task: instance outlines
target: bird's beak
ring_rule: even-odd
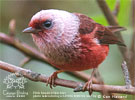
[[[30,27],[26,28],[21,32],[26,33],[38,33],[40,30],[41,32],[41,30]]]

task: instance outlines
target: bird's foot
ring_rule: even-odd
[[[47,87],[49,84],[51,89],[56,86],[55,83],[55,79],[58,78],[57,75],[58,74],[57,71],[55,72],[47,79],[47,83],[46,85]]]
[[[92,78],[87,82],[85,83],[83,87],[83,91],[87,90],[88,87],[89,96],[90,95],[91,95],[93,91],[92,88]]]
[[[58,79],[57,74],[65,71],[62,70],[59,70],[55,72],[47,79],[47,83],[46,86],[50,85],[50,87],[51,89],[56,86],[55,81],[55,80],[57,77]]]
[[[92,88],[92,83],[93,77],[95,73],[96,69],[93,69],[91,76],[87,82],[83,85],[84,84],[79,84],[79,86],[77,86],[74,90],[75,92],[84,91],[88,90],[89,94],[90,95],[91,95],[93,91]]]

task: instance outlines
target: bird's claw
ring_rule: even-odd
[[[89,80],[89,81],[85,83],[82,90],[85,91],[87,88],[88,87],[89,96],[90,95],[91,95],[93,91],[92,88],[92,79]]]
[[[56,86],[55,84],[55,80],[57,77],[57,73],[54,72],[47,80],[47,82],[46,86],[50,85],[50,87],[51,89]]]

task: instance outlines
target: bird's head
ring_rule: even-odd
[[[56,40],[56,39],[60,41],[61,41],[63,37],[63,39],[67,39],[68,41],[72,41],[72,40],[77,33],[78,31],[79,25],[79,21],[78,17],[73,14],[66,11],[60,10],[48,9],[50,10],[42,10],[34,15],[31,19],[31,21],[29,23],[29,27],[23,30],[24,33],[32,33],[35,37],[39,37],[39,36],[45,39],[46,41],[48,38],[48,42],[50,40]]]

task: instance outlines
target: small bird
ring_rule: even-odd
[[[54,86],[54,81],[57,77],[57,74],[64,71],[79,71],[91,69],[94,69],[92,73],[93,73],[96,68],[104,61],[108,54],[109,50],[109,44],[117,44],[122,46],[126,46],[114,35],[114,33],[119,31],[124,30],[124,28],[119,26],[113,26],[107,27],[97,23],[95,21],[83,14],[77,13],[72,13],[65,11],[61,10],[49,9],[47,10],[42,10],[34,15],[31,20],[29,24],[29,27],[23,30],[24,33],[32,33],[33,40],[40,50],[45,56],[50,64],[61,70],[59,70],[53,73],[49,78],[47,84],[50,84],[50,87]],[[93,74],[91,76],[91,77],[88,82],[87,81],[83,88],[84,90],[88,87],[87,86],[90,88],[92,78]]]

